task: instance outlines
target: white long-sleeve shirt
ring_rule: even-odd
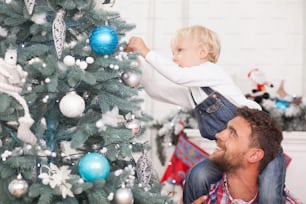
[[[160,101],[169,103],[187,108],[195,108],[195,105],[192,99],[191,92],[197,104],[201,103],[208,95],[200,88],[207,86],[219,92],[234,104],[239,107],[244,106],[251,108],[261,109],[260,105],[253,101],[246,98],[241,91],[228,74],[224,71],[222,67],[210,62],[206,62],[197,66],[185,68],[181,68],[171,60],[159,55],[153,51],[151,51],[146,55],[145,59],[147,63],[142,62],[140,66],[142,70],[142,83],[146,92],[153,98]],[[146,69],[152,69],[156,71],[161,75],[160,80],[162,81],[155,81],[152,77],[152,73]]]

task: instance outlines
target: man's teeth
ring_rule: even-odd
[[[220,147],[216,147],[217,150],[222,150],[222,148]]]

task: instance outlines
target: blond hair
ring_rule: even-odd
[[[198,25],[194,25],[194,26],[187,27],[177,30],[174,38],[171,43],[173,44],[177,37],[188,37],[194,41],[194,42],[204,44],[202,45],[207,46],[208,50],[208,60],[214,63],[216,63],[218,60],[220,53],[221,48],[219,39],[218,38],[217,34],[213,31],[203,26]]]

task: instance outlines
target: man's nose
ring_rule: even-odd
[[[217,133],[216,134],[216,139],[219,140],[223,141],[226,140],[227,136],[226,135],[226,129],[225,129]]]

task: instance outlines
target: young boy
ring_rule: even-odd
[[[142,72],[142,82],[146,91],[151,97],[160,101],[194,109],[208,96],[201,87],[209,87],[221,94],[238,107],[246,106],[250,108],[261,109],[259,105],[253,101],[247,99],[223,68],[216,64],[220,53],[220,45],[219,40],[215,32],[203,26],[192,26],[178,30],[171,44],[173,55],[172,61],[160,55],[149,49],[141,38],[137,37],[131,37],[126,48],[127,51],[137,51],[152,66],[141,66]],[[208,160],[204,160],[195,166],[189,173],[193,177],[187,176],[185,183],[183,197],[185,204],[191,203],[202,195],[208,192],[210,185],[221,178],[222,172]],[[283,204],[282,192],[284,187],[285,167],[284,159],[281,155],[272,161],[267,173],[263,172],[259,179],[260,192],[259,193],[259,204],[274,203]],[[162,76],[163,82],[152,80],[152,74],[146,69],[154,69]],[[279,176],[273,181],[267,176],[273,174],[279,174]],[[199,123],[200,133],[202,128],[208,128]]]

